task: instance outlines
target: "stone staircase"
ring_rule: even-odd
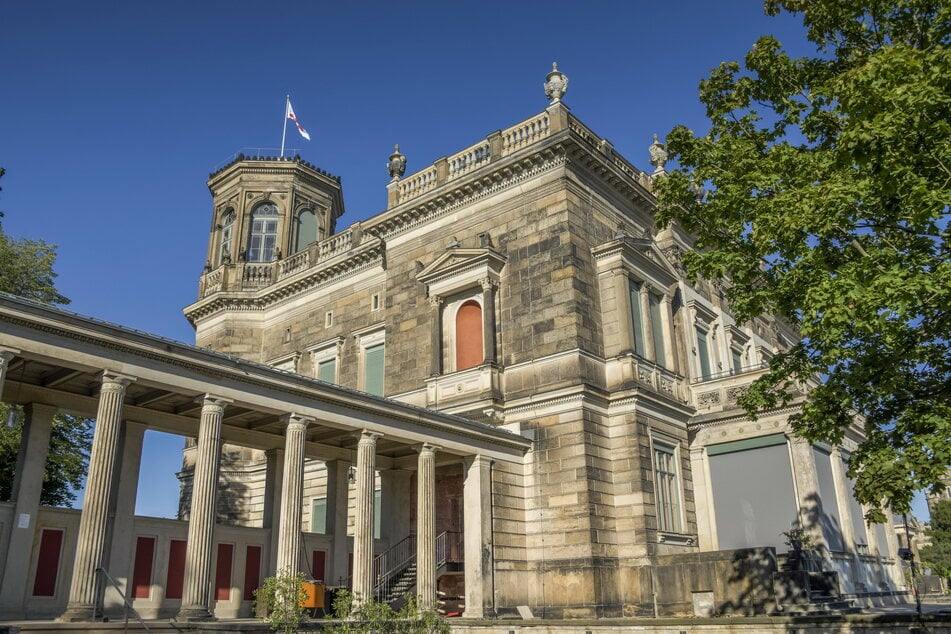
[[[820,615],[843,614],[860,612],[861,608],[854,606],[853,601],[843,599],[839,587],[838,572],[822,571],[809,559],[796,560],[786,555],[777,555],[778,572],[773,573],[773,586],[776,603],[775,614],[790,615]]]

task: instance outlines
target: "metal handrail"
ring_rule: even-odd
[[[376,580],[373,591],[374,596],[384,600],[396,583],[417,560],[416,535],[411,534],[374,559],[374,576]],[[435,551],[436,559],[435,564],[437,569],[455,559],[458,555],[460,534],[443,531],[435,539]]]
[[[125,607],[124,633],[128,631],[128,621],[129,611],[131,610],[135,617],[143,628],[150,634],[152,633],[147,625],[134,608],[132,604],[123,592],[115,579],[103,568],[100,567],[95,570],[104,576],[113,587],[122,599]]]

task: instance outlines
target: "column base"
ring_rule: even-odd
[[[177,622],[204,622],[217,620],[215,616],[206,608],[202,607],[189,607],[181,609],[174,619]]]
[[[94,606],[80,605],[68,606],[64,613],[55,619],[55,621],[67,623],[84,622],[94,622],[97,611]]]

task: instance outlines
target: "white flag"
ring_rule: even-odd
[[[291,103],[288,98],[287,102],[286,117],[294,121],[301,136],[310,142],[310,137],[309,133],[305,130],[298,120],[293,110]]]

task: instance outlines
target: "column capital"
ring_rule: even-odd
[[[131,376],[107,370],[103,370],[101,374],[101,380],[102,388],[104,389],[109,386],[113,389],[119,388],[123,389],[132,383],[136,381],[136,378]]]
[[[234,401],[231,399],[216,396],[209,393],[203,395],[196,398],[194,402],[202,404],[203,408],[212,409],[217,408],[223,411],[227,405]]]
[[[381,433],[367,430],[363,430],[360,435],[359,441],[359,445],[371,445],[375,446],[377,440],[383,436]]]
[[[479,280],[479,282],[484,292],[485,291],[490,291],[498,285],[496,281],[488,277],[486,277]]]
[[[287,427],[293,426],[301,426],[305,428],[309,425],[315,422],[315,418],[304,416],[293,412],[283,415],[280,419],[281,423]]]
[[[470,468],[474,465],[487,466],[491,466],[496,461],[482,454],[473,454],[462,457],[463,467],[466,469]]]
[[[689,450],[690,455],[693,457],[703,457],[706,453],[706,446],[698,446],[696,447],[691,447]]]
[[[0,348],[0,368],[5,368],[9,363],[16,355],[20,353],[20,350],[16,349],[8,348]]]
[[[434,454],[438,451],[442,449],[442,447],[426,442],[414,446],[414,449],[420,454],[426,453],[430,453]]]
[[[444,298],[438,295],[431,295],[428,297],[428,301],[431,307],[435,308],[439,308],[444,302]]]

